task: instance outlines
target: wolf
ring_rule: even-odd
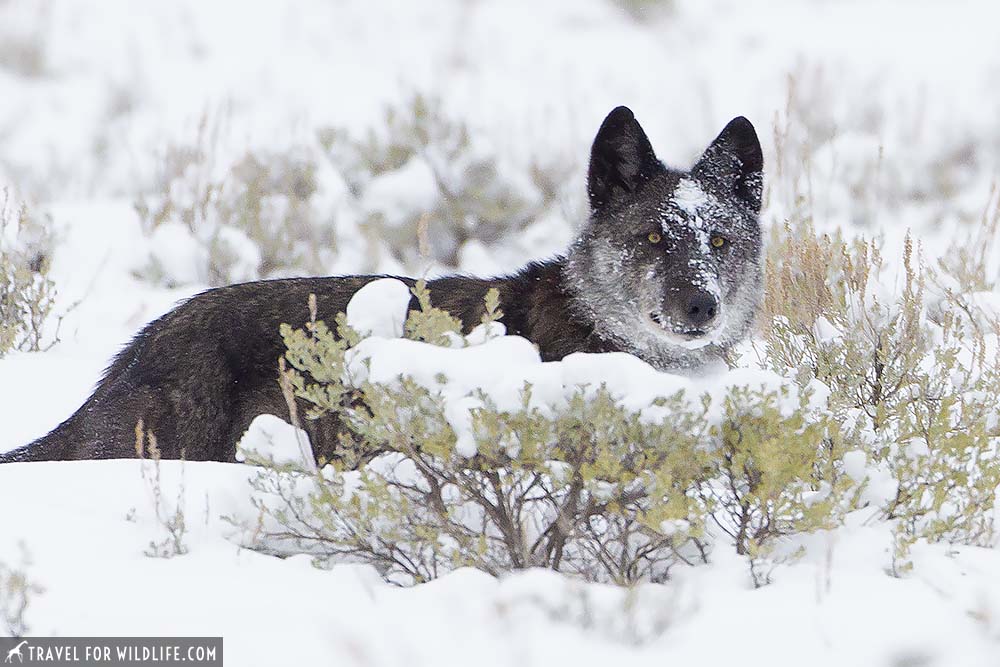
[[[630,109],[621,106],[611,111],[598,130],[591,150],[587,180],[590,214],[569,251],[555,258],[531,263],[511,275],[484,279],[458,275],[428,281],[431,303],[459,318],[467,331],[480,322],[488,289],[497,288],[506,332],[532,340],[544,360],[558,360],[574,352],[627,351],[659,369],[696,373],[747,336],[762,295],[760,212],[763,180],[763,154],[753,126],[744,116],[731,120],[688,171],[668,168],[656,156],[648,138]],[[318,316],[331,322],[360,288],[380,275],[358,275],[256,281],[204,291],[146,326],[116,356],[83,406],[46,436],[0,457],[0,462],[119,458],[134,458],[137,422],[156,435],[163,458],[234,461],[238,442],[256,416],[289,412],[278,382],[278,361],[285,351],[278,325],[302,326],[309,318],[309,297],[314,294]],[[334,451],[335,428],[322,419],[304,423],[317,459]],[[413,278],[398,278],[413,287]]]

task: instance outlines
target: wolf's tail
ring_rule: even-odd
[[[61,424],[48,434],[30,443],[10,451],[0,454],[0,464],[19,462],[32,462],[65,460],[73,458],[72,454],[73,448],[69,446],[72,441],[71,434],[73,427],[70,419]]]

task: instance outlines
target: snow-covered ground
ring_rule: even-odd
[[[807,197],[818,227],[882,236],[891,250],[910,228],[929,258],[969,234],[969,222],[978,220],[1000,172],[1000,13],[993,2],[662,1],[639,20],[610,0],[385,2],[257,1],[0,0],[0,183],[51,221],[57,236],[51,275],[58,291],[59,343],[44,353],[11,353],[0,360],[0,450],[10,449],[50,430],[82,403],[110,357],[139,327],[205,286],[191,264],[190,238],[145,235],[134,202],[157,191],[170,147],[192,145],[203,122],[220,127],[212,145],[214,162],[226,166],[250,150],[288,152],[314,144],[317,130],[334,126],[358,135],[383,125],[384,109],[420,93],[440,100],[446,114],[467,124],[476,149],[494,156],[516,182],[534,164],[567,166],[572,188],[562,215],[550,214],[494,247],[471,242],[458,255],[461,270],[479,273],[506,270],[564,248],[578,223],[588,145],[605,114],[618,103],[632,107],[664,161],[686,166],[732,116],[751,118],[765,146],[768,192],[764,221],[778,223]],[[844,529],[813,537],[805,559],[779,566],[772,585],[754,590],[738,557],[720,552],[709,566],[687,569],[666,585],[645,585],[632,592],[578,582],[547,572],[525,572],[498,580],[465,570],[407,590],[384,585],[374,571],[354,564],[316,570],[304,556],[281,559],[242,549],[245,537],[221,516],[253,521],[247,465],[183,465],[189,553],[165,561],[144,554],[159,530],[140,462],[122,461],[0,466],[0,562],[17,567],[24,547],[28,577],[46,589],[33,597],[25,620],[36,635],[225,635],[228,664],[533,664],[679,660],[756,665],[1000,665],[1000,554],[994,549],[917,545],[911,576],[889,577],[891,538],[885,525],[854,514]],[[389,256],[363,257],[342,174],[320,168],[317,183],[324,212],[340,212],[328,272],[400,269]],[[153,257],[161,257],[177,280],[156,283],[136,277]],[[164,462],[166,496],[174,499],[182,465]],[[404,203],[418,197],[411,178],[397,181]],[[391,180],[370,191],[393,197]]]
[[[887,531],[859,524],[818,539],[813,557],[783,568],[772,585],[754,591],[748,584],[745,564],[730,556],[688,571],[669,585],[643,585],[634,591],[578,582],[547,571],[530,571],[497,580],[472,570],[459,570],[431,583],[405,589],[388,586],[368,566],[342,565],[319,571],[304,555],[283,560],[240,549],[226,537],[235,532],[219,515],[253,516],[246,497],[248,467],[213,463],[184,466],[190,553],[167,560],[145,556],[150,540],[161,539],[137,461],[53,465],[13,465],[1,471],[4,516],[0,553],[17,562],[17,540],[25,542],[33,561],[27,572],[46,590],[32,601],[29,619],[33,635],[224,636],[227,665],[312,664],[435,665],[600,664],[626,659],[651,664],[694,662],[701,664],[800,665],[996,665],[996,611],[1000,598],[1000,561],[991,550],[919,550],[913,579],[897,579],[885,575]],[[163,463],[165,484],[177,482],[180,463]]]

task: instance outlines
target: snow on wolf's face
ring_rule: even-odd
[[[756,136],[750,123],[741,117],[731,122],[688,173],[669,170],[657,160],[641,128],[628,111],[619,108],[608,117],[595,139],[589,178],[592,216],[571,252],[567,273],[577,299],[602,335],[612,339],[654,365],[669,368],[697,366],[746,337],[761,297],[761,234],[758,221],[762,162]]]

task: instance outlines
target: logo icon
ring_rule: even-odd
[[[7,652],[5,663],[13,663],[13,657],[16,656],[22,664],[23,662],[23,655],[21,650],[23,646],[29,642],[27,640],[23,640],[13,648]]]

